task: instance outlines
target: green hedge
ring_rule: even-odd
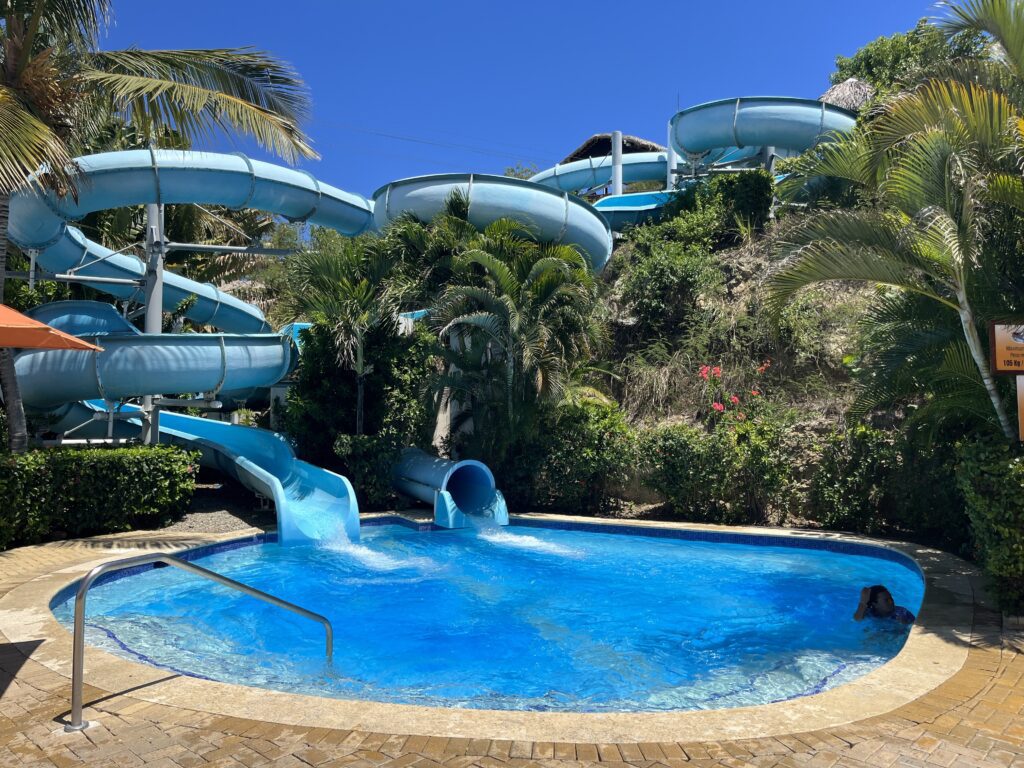
[[[972,524],[976,553],[990,579],[1001,608],[1009,613],[1024,614],[1024,458],[1019,449],[994,439],[962,443],[958,448],[957,481],[965,497],[967,513]]]
[[[771,419],[741,421],[723,420],[709,429],[683,424],[662,427],[648,431],[642,439],[642,452],[646,462],[648,484],[667,498],[673,513],[686,520],[724,524],[765,524],[771,521],[771,513],[788,481],[789,465],[782,451],[782,426]]]
[[[125,448],[56,449],[0,456],[0,498],[4,499],[0,513],[0,550],[15,545],[34,543],[58,535],[77,536],[128,530],[141,525],[152,526],[185,512],[194,491],[197,455],[168,445]]]
[[[635,462],[636,451],[635,436],[618,406],[592,402],[583,402],[549,411],[541,421],[540,444],[534,447],[533,456],[540,461],[531,479],[534,505],[546,509],[571,513],[595,513],[608,507],[611,502],[610,493],[615,487],[625,483]]]

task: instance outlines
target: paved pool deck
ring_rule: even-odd
[[[26,547],[0,553],[0,766],[335,766],[403,768],[504,768],[707,766],[1024,766],[1024,658],[1015,629],[1005,628],[984,593],[978,571],[958,558],[919,546],[885,543],[914,557],[927,575],[928,589],[918,622],[899,657],[862,679],[817,695],[771,705],[705,712],[588,715],[468,711],[338,701],[249,688],[178,676],[90,649],[86,654],[85,691],[87,731],[64,733],[70,694],[70,637],[47,608],[54,593],[100,562],[155,550],[174,551],[253,532],[240,531],[232,534],[134,533]],[[836,534],[755,529],[754,533],[866,541]]]

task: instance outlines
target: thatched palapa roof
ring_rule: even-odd
[[[853,111],[858,111],[875,96],[875,88],[868,83],[856,78],[848,78],[848,79],[831,87],[820,97],[820,101],[842,108]]]
[[[566,157],[558,164],[564,164],[593,157],[604,157],[612,154],[612,148],[611,133],[600,133],[592,136]],[[666,151],[665,147],[638,137],[623,135],[623,154],[642,152]]]

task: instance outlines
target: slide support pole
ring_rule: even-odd
[[[666,175],[666,191],[672,191],[675,187],[675,180],[674,175],[677,159],[672,143],[672,126],[671,121],[668,124],[667,134]]]
[[[146,236],[147,266],[145,286],[145,309],[144,332],[148,334],[161,334],[162,328],[164,246],[163,207],[160,203],[146,204]],[[143,398],[143,416],[142,439],[145,444],[159,443],[159,408],[153,405],[153,396],[148,395]]]
[[[612,134],[612,195],[621,195],[623,191],[622,147],[623,141],[623,136],[621,131],[614,131]]]

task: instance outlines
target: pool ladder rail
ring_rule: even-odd
[[[327,618],[297,605],[177,557],[160,553],[153,553],[100,564],[93,568],[83,579],[76,593],[74,614],[71,710],[70,722],[64,726],[64,730],[70,732],[82,730],[90,725],[82,718],[83,698],[85,611],[87,593],[97,579],[107,573],[143,565],[159,563],[174,567],[215,582],[322,624],[326,635],[326,657],[329,663],[333,657],[333,627]]]

